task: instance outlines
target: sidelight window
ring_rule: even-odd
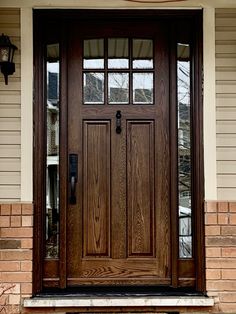
[[[59,97],[59,44],[51,44],[47,46],[47,60],[46,64],[47,86],[47,103],[46,107],[47,109],[46,113],[47,117],[47,145],[46,168],[46,224],[45,222],[46,229],[45,231],[46,239],[45,258],[58,258],[59,254],[59,107],[60,100]]]
[[[177,110],[178,132],[178,188],[179,192],[178,196],[179,202],[179,258],[192,258],[192,203],[191,199],[192,193],[192,183],[191,142],[191,97],[190,74],[190,48],[189,44],[178,43],[177,46]]]

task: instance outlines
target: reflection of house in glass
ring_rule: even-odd
[[[84,76],[84,102],[87,103],[103,103],[104,95],[103,97],[104,83],[104,74],[102,73],[85,73]]]
[[[134,102],[137,103],[152,103],[153,101],[153,89],[137,88],[134,91]]]
[[[128,97],[129,90],[127,88],[123,88],[111,87],[109,89],[109,103],[128,103],[129,95]]]
[[[58,257],[58,235],[59,229],[58,225],[59,217],[59,168],[58,170],[59,162],[59,73],[51,72],[48,69],[47,102],[47,174],[47,189],[46,232],[46,257]]]

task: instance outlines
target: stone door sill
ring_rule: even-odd
[[[132,307],[152,307],[150,306],[157,307],[210,307],[214,305],[214,301],[213,298],[202,296],[164,296],[132,297],[93,297],[95,296],[81,297],[69,296],[63,297],[51,296],[47,297],[36,297],[24,299],[24,307],[33,308],[52,307],[56,308],[75,307]]]

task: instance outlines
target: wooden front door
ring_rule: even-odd
[[[171,285],[170,205],[169,118],[169,60],[167,28],[168,22],[158,22],[146,19],[108,19],[82,22],[70,22],[67,50],[68,100],[68,179],[67,234],[66,238],[67,256],[67,286],[93,285]],[[78,164],[78,169],[71,164]]]

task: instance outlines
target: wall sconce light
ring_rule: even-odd
[[[9,37],[3,34],[0,37],[0,65],[1,71],[4,76],[5,80],[5,84],[8,85],[8,75],[12,75],[15,71],[15,63],[13,63],[13,61],[14,53],[17,48],[16,46],[11,43]]]

